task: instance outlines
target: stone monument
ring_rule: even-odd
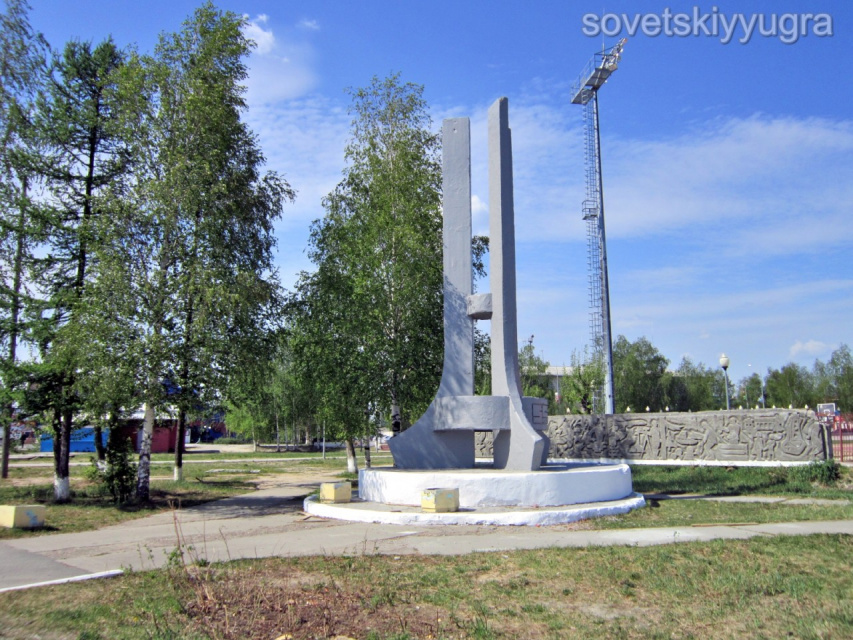
[[[546,432],[548,426],[547,399],[522,397],[518,362],[512,157],[507,98],[501,98],[494,103],[488,113],[491,294],[472,294],[470,124],[467,118],[445,120],[442,127],[443,163],[444,331],[444,361],[441,382],[435,399],[421,418],[412,427],[388,441],[396,467],[402,469],[449,469],[472,468],[475,460],[474,431],[494,431],[494,468],[529,471],[538,469],[545,461],[549,450]],[[492,319],[491,335],[492,396],[474,396],[474,320]]]
[[[623,513],[644,506],[644,498],[634,493],[630,468],[625,464],[546,464],[549,449],[547,400],[522,396],[518,360],[511,135],[508,123],[508,101],[504,97],[494,103],[488,113],[491,294],[472,293],[470,121],[464,117],[443,122],[444,363],[440,385],[432,404],[412,427],[388,440],[396,467],[360,469],[357,501],[347,505],[323,504],[312,497],[306,498],[303,509],[310,514],[344,520],[401,524],[471,524],[534,525],[564,523],[584,518]],[[474,320],[491,318],[492,396],[474,396]],[[492,468],[475,465],[475,432],[486,432],[494,442]],[[452,495],[455,512],[443,513],[424,507],[425,501],[435,508],[435,495]]]

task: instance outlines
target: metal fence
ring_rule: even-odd
[[[853,462],[853,415],[848,414],[839,416],[840,420],[835,420],[832,425],[831,432],[833,453],[833,457],[840,462]]]

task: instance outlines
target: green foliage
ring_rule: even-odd
[[[595,407],[594,399],[597,391],[601,389],[604,383],[604,366],[601,359],[589,356],[587,349],[585,349],[582,357],[576,350],[572,352],[570,367],[566,370],[560,380],[560,390],[562,397],[562,412],[593,414]]]
[[[111,431],[106,453],[106,462],[102,463],[92,458],[92,465],[86,472],[87,479],[103,484],[112,497],[115,503],[121,505],[129,502],[135,490],[137,469],[132,460],[134,453],[132,443],[115,431]]]
[[[28,283],[35,260],[33,248],[43,238],[34,215],[33,192],[42,185],[32,167],[31,156],[36,143],[32,115],[44,81],[44,70],[47,46],[40,34],[33,32],[27,14],[29,8],[25,0],[8,0],[5,4],[6,12],[0,14],[0,349],[0,426],[3,430],[2,477],[7,477],[9,456],[10,430],[14,405],[21,403],[26,381],[19,364],[18,345],[25,341],[32,343],[33,335],[27,315],[34,303]]]
[[[164,402],[164,381],[169,383],[181,424],[191,415],[220,404],[235,370],[247,367],[270,347],[270,331],[276,327],[281,293],[273,271],[274,221],[281,215],[283,203],[294,195],[288,184],[273,172],[263,173],[264,158],[256,138],[242,118],[246,59],[252,47],[241,30],[245,19],[205,3],[185,23],[180,32],[162,35],[153,57],[131,57],[120,75],[120,92],[135,107],[133,156],[134,180],[125,192],[115,195],[120,205],[105,238],[98,282],[113,283],[111,296],[122,301],[124,313],[115,315],[115,333],[124,336],[124,349],[135,356],[134,385],[138,402],[148,405],[137,486],[140,499],[148,493],[148,460],[155,408]]]
[[[104,481],[115,502],[119,504],[124,504],[130,499],[135,488],[136,474],[136,466],[131,460],[133,449],[131,442],[127,439],[119,436],[116,431],[111,431],[109,443],[106,455],[106,467],[104,475]]]
[[[443,342],[441,308],[442,282],[439,139],[432,129],[421,87],[392,76],[381,80],[375,77],[368,87],[351,90],[352,134],[345,153],[348,163],[343,179],[324,200],[325,216],[312,225],[308,253],[317,271],[301,275],[291,307],[291,344],[300,374],[312,381],[319,420],[326,418],[331,432],[348,438],[362,434],[369,424],[365,416],[388,415],[393,426],[409,423],[425,409],[436,391],[441,370]]]
[[[849,492],[834,488],[835,483],[842,478],[843,470],[835,460],[813,462],[808,465],[789,467],[742,467],[732,468],[713,466],[672,466],[638,465],[632,467],[632,479],[635,490],[642,493],[697,494],[720,495],[770,495],[807,494],[825,498],[849,497]]]
[[[823,377],[827,380],[825,391],[821,394],[820,401],[835,401],[844,412],[853,412],[853,355],[849,346],[842,343],[832,354],[826,366]]]
[[[295,360],[290,342],[293,338],[293,332],[280,332],[267,351],[237,372],[228,388],[226,420],[229,430],[240,433],[242,437],[262,440],[268,442],[280,441],[301,442],[309,441],[317,431],[315,415],[318,402],[309,376],[303,375],[298,364]]]
[[[716,410],[725,407],[725,382],[722,370],[707,367],[702,363],[694,363],[689,357],[684,357],[680,365],[669,379],[669,386],[667,390],[667,403],[673,411],[701,411]],[[636,410],[642,409],[637,405]]]
[[[533,344],[533,335],[520,350],[518,355],[519,369],[523,396],[547,398],[549,402],[549,414],[554,412],[550,410],[556,407],[554,393],[549,383],[547,372],[550,363],[537,353]]]
[[[629,406],[635,411],[642,411],[648,406],[651,411],[663,411],[668,403],[667,391],[672,375],[666,371],[669,361],[644,336],[632,343],[620,334],[613,346],[613,368],[615,407],[616,413],[625,412]]]
[[[475,395],[491,395],[491,348],[490,337],[475,326],[474,341],[474,357]]]
[[[774,406],[801,408],[807,405],[814,407],[816,403],[815,384],[814,378],[807,368],[793,363],[788,363],[778,370],[770,370],[767,377],[766,384],[768,401]]]
[[[769,369],[766,381],[767,405],[772,406],[801,408],[807,405],[813,408],[820,403],[834,402],[843,413],[853,411],[853,356],[848,345],[842,343],[831,355],[827,362],[816,360],[811,371],[800,365],[789,363],[778,369]]]
[[[794,467],[789,470],[789,475],[793,480],[812,483],[816,483],[825,486],[831,486],[837,483],[841,476],[841,468],[839,463],[835,459],[813,462],[806,466],[802,466]]]

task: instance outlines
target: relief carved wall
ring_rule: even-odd
[[[659,462],[755,464],[781,462],[808,462],[825,459],[831,455],[829,442],[814,413],[809,410],[767,410],[626,414],[604,416],[570,415],[549,417],[548,437],[551,443],[549,458],[564,459],[610,459]],[[476,436],[476,455],[483,458],[491,456],[491,432],[478,432]]]

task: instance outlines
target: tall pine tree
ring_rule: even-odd
[[[25,320],[25,308],[31,301],[26,283],[33,260],[33,248],[40,236],[35,220],[31,193],[38,180],[33,168],[32,153],[36,145],[32,123],[33,109],[44,79],[47,46],[40,34],[34,32],[27,17],[28,5],[24,0],[7,0],[5,13],[0,14],[0,346],[0,423],[3,432],[2,455],[2,477],[7,478],[10,447],[11,423],[22,398],[23,378],[19,365],[18,348],[22,340],[28,338],[29,328]]]

